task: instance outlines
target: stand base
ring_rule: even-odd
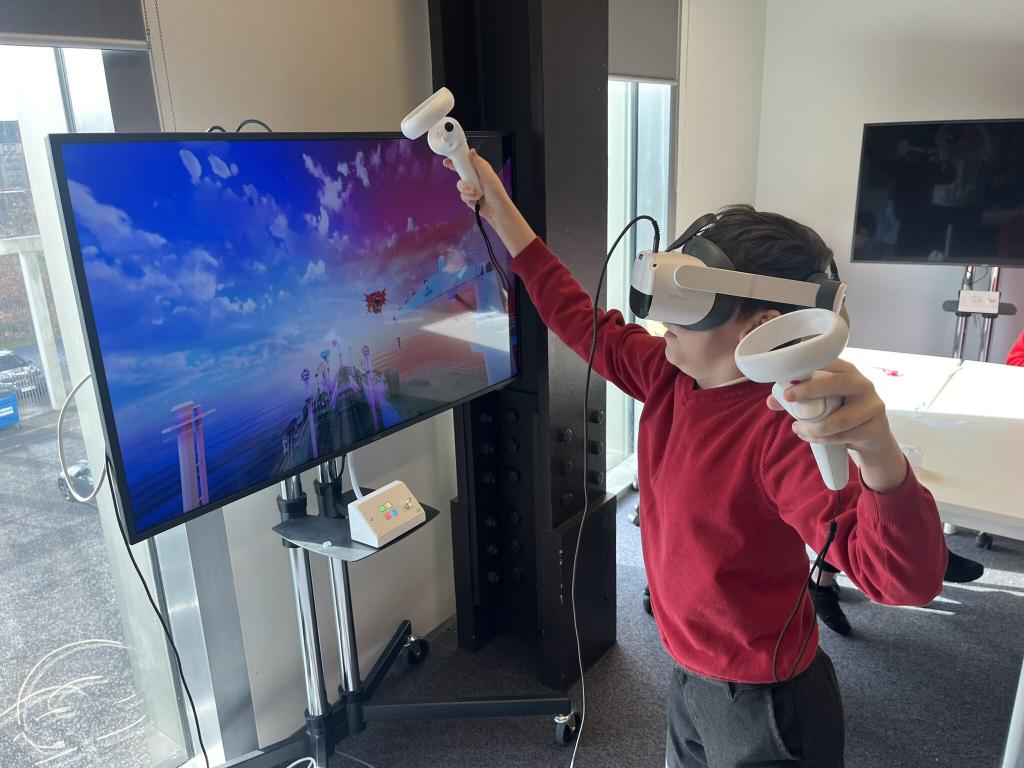
[[[313,717],[306,713],[307,727],[260,752],[251,754],[225,764],[224,768],[280,768],[304,756],[317,757],[318,768],[327,768],[327,760],[346,737],[363,731],[369,722],[551,715],[554,719],[555,739],[560,744],[570,744],[576,729],[567,729],[566,723],[578,718],[568,696],[518,696],[469,698],[440,701],[423,701],[388,704],[370,704],[371,699],[399,656],[406,650],[411,664],[420,664],[428,652],[427,643],[413,635],[411,621],[405,620],[400,624],[366,679],[353,691],[340,690],[341,698],[323,717]]]

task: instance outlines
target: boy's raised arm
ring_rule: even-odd
[[[471,159],[477,171],[483,190],[479,190],[460,180],[457,185],[462,198],[471,209],[480,203],[480,213],[493,227],[514,258],[512,269],[521,278],[543,321],[562,341],[584,359],[589,359],[594,329],[593,303],[590,296],[579,284],[568,269],[537,236],[508,196],[498,176],[487,162],[471,150]],[[635,399],[644,400],[650,384],[667,363],[664,356],[664,341],[637,324],[627,323],[620,312],[598,310],[598,342],[594,359],[594,371]],[[449,161],[445,160],[445,166],[451,168]]]

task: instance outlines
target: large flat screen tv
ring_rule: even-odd
[[[130,538],[134,543],[509,382],[518,373],[515,295],[506,295],[470,210],[459,199],[455,177],[423,141],[412,142],[396,134],[255,134],[51,135],[52,160],[120,505]],[[498,134],[473,134],[469,141],[497,167],[511,190],[511,138]],[[493,231],[489,233],[506,275],[510,258]]]
[[[963,265],[1024,266],[1024,119],[1018,120],[963,121],[869,124],[864,127],[852,253],[853,261]]]

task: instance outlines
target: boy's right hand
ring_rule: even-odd
[[[475,210],[476,205],[479,201],[481,216],[493,224],[495,218],[504,212],[512,204],[499,177],[489,163],[477,154],[476,150],[470,149],[469,156],[483,188],[479,189],[474,185],[460,179],[456,185],[462,199],[470,209]],[[454,167],[450,159],[444,158],[443,165],[447,168],[454,171]]]
[[[515,257],[535,239],[536,235],[510,198],[498,175],[488,162],[471,149],[469,156],[479,178],[482,189],[461,180],[456,184],[462,199],[471,210],[475,210],[479,202],[481,216],[492,225],[511,255]],[[447,158],[442,162],[446,168],[454,171],[453,163]]]

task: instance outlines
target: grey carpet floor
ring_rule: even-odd
[[[845,639],[823,630],[823,645],[835,662],[844,697],[847,734],[846,760],[848,768],[995,768],[999,767],[1024,648],[1024,544],[997,537],[992,552],[977,549],[967,533],[947,537],[952,550],[982,561],[988,570],[982,580],[970,585],[947,585],[939,599],[927,609],[887,608],[870,603],[844,581],[844,604],[855,634]],[[641,599],[645,582],[638,530],[625,519],[635,500],[629,496],[620,503],[618,518],[618,643],[587,675],[588,716],[577,760],[579,768],[664,765],[664,700],[671,663],[661,646],[653,621],[642,610]],[[552,723],[546,718],[504,719],[371,724],[366,731],[345,741],[339,749],[377,768],[467,767],[506,768],[569,766],[571,750],[554,745]],[[380,701],[438,697],[546,693],[536,682],[527,645],[501,637],[476,654],[458,650],[453,625],[435,632],[428,661],[417,669],[398,664],[378,693]],[[339,755],[333,764],[339,768],[360,764]],[[579,702],[579,687],[572,691],[574,702]]]

